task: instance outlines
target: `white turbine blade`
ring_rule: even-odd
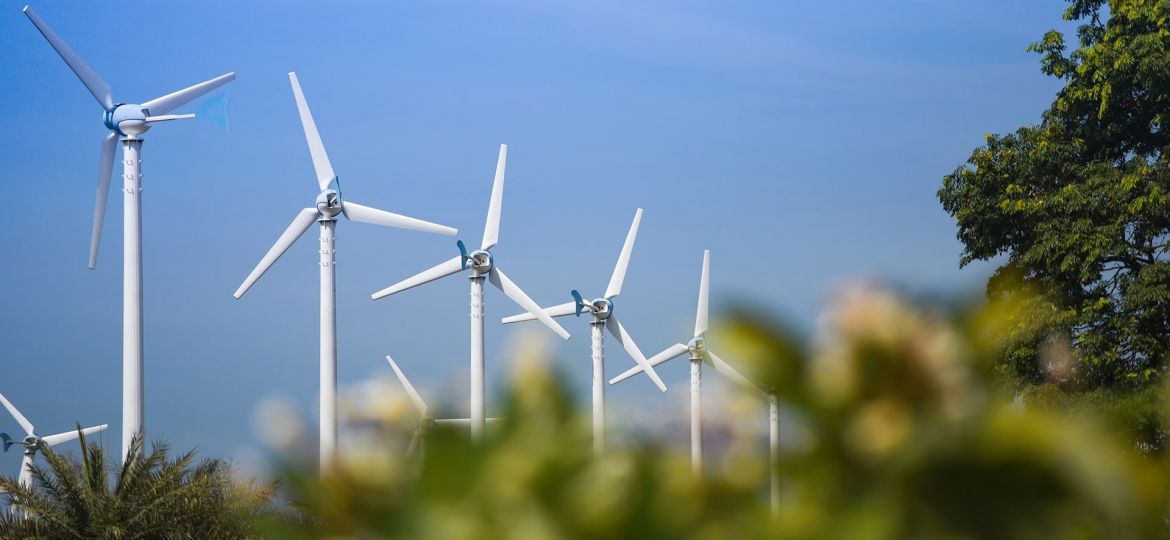
[[[238,300],[287,250],[312,224],[320,214],[315,208],[304,208],[298,214],[233,295]]]
[[[0,401],[21,427],[25,430],[28,435],[34,435],[34,426],[16,407],[1,394],[0,395]]]
[[[32,473],[31,467],[33,463],[33,458],[32,454],[25,454],[23,457],[18,482],[27,487],[31,487]]]
[[[44,437],[42,439],[45,443],[51,446],[76,439],[80,436],[77,430]],[[81,430],[81,433],[88,435],[104,430],[108,428],[108,424],[102,424],[102,425],[86,428]]]
[[[667,388],[658,375],[651,364],[647,360],[631,337],[615,316],[611,314],[606,320],[606,328],[619,342],[627,352],[647,374],[660,389],[662,392],[666,392]]]
[[[724,376],[747,389],[762,392],[756,385],[736,370],[729,364],[721,359],[708,349],[706,355],[714,369]]]
[[[313,163],[316,173],[320,189],[324,190],[336,176],[327,155],[313,118],[303,94],[295,72],[291,72],[288,74]]]
[[[498,241],[505,173],[507,157],[507,145],[501,143],[498,160],[484,232],[481,249],[488,249],[496,245]]]
[[[551,317],[558,317],[570,315],[574,315],[576,312],[577,303],[574,301],[544,309],[543,311]],[[531,313],[527,312],[503,318],[501,322],[506,324],[524,321],[536,320],[537,316]]]
[[[114,158],[116,153],[118,136],[116,132],[111,131],[102,142],[101,153],[99,165],[99,179],[96,192],[88,267],[93,270],[96,266],[102,231],[107,205]]]
[[[463,256],[456,256],[418,274],[377,292],[371,295],[372,299],[376,300],[441,278],[458,272],[463,269]]]
[[[682,344],[675,344],[650,358],[646,361],[652,366],[656,366],[681,355],[689,351],[689,346]],[[639,365],[633,367],[619,375],[609,380],[609,384],[615,384],[631,377],[643,371],[642,367]]]
[[[112,111],[114,107],[111,88],[94,70],[87,65],[81,57],[50,28],[27,4],[23,11],[80,80],[99,102],[106,111]]]
[[[415,453],[418,448],[420,442],[421,434],[421,429],[414,429],[413,433],[407,448],[406,453],[407,457],[412,457]]]
[[[696,319],[695,331],[694,336],[697,337],[705,333],[708,329],[709,289],[709,250],[705,250],[704,253]]]
[[[158,116],[163,115],[204,95],[234,80],[236,76],[234,72],[231,72],[191,86],[152,100],[142,104],[142,108],[148,110],[148,115]]]
[[[468,426],[472,423],[470,418],[446,418],[444,419],[436,419],[435,422],[437,424],[449,425]]]
[[[534,301],[527,295],[497,267],[489,272],[489,281],[511,299],[564,339],[568,339],[570,335],[564,328],[555,321]]]
[[[619,295],[622,287],[634,245],[643,212],[643,209],[638,208],[628,233],[610,281],[605,293],[605,298],[613,298]]]
[[[458,234],[457,229],[369,207],[343,200],[342,205],[347,217],[353,220],[372,224],[404,229],[441,234],[450,236]]]
[[[387,354],[386,359],[392,368],[401,383],[406,390],[411,401],[421,416],[425,417],[428,409],[427,405],[393,359]]]

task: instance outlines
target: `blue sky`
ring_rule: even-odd
[[[296,70],[348,200],[458,227],[462,238],[479,240],[498,146],[510,145],[498,263],[533,297],[546,305],[566,301],[570,287],[595,296],[603,290],[635,208],[646,209],[618,312],[648,355],[690,334],[702,249],[711,249],[713,308],[748,302],[809,328],[835,286],[855,277],[880,277],[923,291],[960,295],[982,287],[989,265],[959,269],[954,227],[933,196],[942,176],[964,161],[983,136],[1036,121],[1058,88],[1024,47],[1061,23],[1062,3],[917,1],[820,3],[555,1],[282,2],[120,3],[118,14],[101,4],[41,0],[33,6],[111,85],[118,101],[140,102],[232,70],[230,135],[199,121],[156,126],[143,145],[147,430],[181,447],[231,457],[258,443],[251,424],[258,401],[282,394],[311,418],[317,393],[317,270],[314,238],[303,239],[239,302],[230,295],[292,217],[316,197],[314,175],[285,73]],[[0,92],[2,185],[10,201],[0,318],[0,389],[46,432],[109,421],[108,444],[118,447],[121,385],[121,198],[113,191],[97,271],[85,269],[101,127],[100,108],[11,1],[0,10]],[[424,389],[451,389],[467,372],[467,283],[454,277],[375,303],[368,294],[456,254],[453,239],[345,222],[338,224],[339,377],[343,384],[390,375],[382,357],[389,351]],[[507,344],[520,330],[493,322],[516,309],[492,289],[487,298],[489,385],[503,382]],[[573,340],[558,346],[558,365],[585,394],[589,380],[587,324],[568,319]],[[660,371],[672,391],[662,398],[647,379],[610,387],[611,403],[685,396],[686,367],[669,364]],[[616,375],[631,361],[611,345],[607,371]],[[15,475],[20,457],[0,454],[0,471]],[[20,428],[3,415],[0,431]]]

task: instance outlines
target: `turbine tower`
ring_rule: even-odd
[[[32,467],[35,456],[41,449],[79,438],[79,429],[43,437],[36,434],[34,425],[9,401],[0,393],[0,402],[23,429],[27,435],[21,440],[15,440],[5,433],[0,433],[0,442],[3,446],[3,451],[7,452],[13,445],[20,445],[24,447],[22,464],[18,477],[18,482],[26,488],[32,489]],[[80,433],[87,435],[107,429],[108,424],[103,424],[98,426],[81,429]]]
[[[471,430],[473,440],[482,440],[485,422],[484,339],[484,314],[483,285],[486,280],[564,339],[568,339],[570,334],[550,317],[497,266],[490,250],[498,244],[507,151],[507,145],[501,145],[481,247],[469,253],[461,240],[457,241],[458,255],[429,269],[373,294],[375,300],[469,269],[471,320],[470,374],[471,378],[470,398]]]
[[[89,258],[89,269],[95,268],[108,196],[117,141],[121,139],[123,150],[124,235],[123,328],[123,389],[122,456],[124,461],[134,435],[143,431],[143,318],[141,242],[141,161],[142,135],[158,122],[195,117],[195,114],[168,114],[173,110],[233,80],[236,74],[228,73],[215,78],[140,104],[119,103],[114,100],[110,86],[29,7],[25,6],[22,10],[30,20],[96,99],[104,110],[103,122],[109,132],[102,143]]]
[[[336,329],[334,251],[336,218],[339,214],[353,220],[383,226],[449,235],[457,234],[456,229],[380,210],[343,200],[338,178],[334,172],[295,73],[291,72],[289,77],[315,171],[320,191],[313,207],[303,208],[234,293],[235,298],[240,299],[249,289],[314,222],[318,223],[320,231],[319,263],[320,269],[320,465],[322,472],[334,463],[337,432],[336,403]]]
[[[577,290],[570,291],[574,301],[548,308],[544,311],[553,318],[574,314],[579,317],[585,310],[591,314],[591,346],[593,370],[592,385],[593,415],[593,445],[596,456],[603,453],[606,445],[604,392],[605,383],[604,372],[604,329],[609,331],[635,361],[641,369],[645,371],[662,392],[666,392],[666,387],[622,324],[613,314],[614,305],[612,300],[620,294],[642,216],[643,211],[640,207],[636,212],[604,296],[586,302]],[[502,322],[506,324],[534,319],[531,314],[525,313],[504,318]]]
[[[429,408],[415,388],[410,382],[393,359],[387,354],[386,359],[406,391],[412,403],[419,415],[419,422],[413,433],[406,452],[408,456],[412,456],[417,452],[425,456],[425,439],[431,429],[436,425],[455,425],[468,426],[472,423],[470,418],[435,418],[429,415]],[[498,418],[487,418],[487,421],[496,421]]]

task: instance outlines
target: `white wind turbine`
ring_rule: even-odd
[[[143,340],[141,235],[141,158],[142,136],[154,123],[194,117],[193,114],[167,114],[175,109],[233,80],[236,74],[229,73],[141,104],[118,103],[114,100],[110,86],[29,7],[25,6],[22,10],[97,100],[104,110],[103,122],[109,133],[102,142],[88,268],[95,269],[117,144],[120,138],[123,146],[124,237],[123,326],[123,390],[122,455],[124,460],[133,436],[143,430]]]
[[[776,466],[779,454],[779,419],[778,404],[775,396],[766,394],[708,348],[705,340],[708,328],[709,286],[709,271],[710,257],[709,250],[705,250],[702,269],[694,335],[687,344],[675,344],[649,359],[649,364],[655,366],[686,353],[690,354],[691,405],[690,409],[692,466],[696,472],[702,471],[702,442],[701,368],[704,361],[723,375],[742,386],[766,396],[769,403],[770,415],[770,459],[772,463],[771,472],[771,502],[774,513],[778,508],[779,492],[779,480]],[[643,368],[636,366],[609,381],[614,384],[637,374]]]
[[[5,433],[0,433],[0,441],[2,441],[4,453],[8,451],[11,446],[20,444],[24,447],[22,463],[18,478],[19,483],[27,488],[32,488],[32,466],[35,454],[42,449],[79,438],[79,431],[75,430],[42,437],[36,434],[34,426],[18,409],[0,393],[0,401],[11,415],[24,430],[27,435],[20,440],[15,440]],[[80,430],[82,434],[89,435],[106,429],[108,424],[101,425]]]
[[[391,227],[450,235],[457,234],[456,229],[380,210],[343,200],[341,195],[338,178],[334,172],[294,72],[289,77],[315,171],[320,192],[317,196],[314,207],[302,209],[233,295],[238,299],[257,281],[315,221],[319,224],[320,242],[320,465],[323,470],[332,465],[335,455],[337,431],[336,402],[336,329],[334,249],[336,217],[340,214],[352,220]]]
[[[550,316],[557,317],[575,314],[578,318],[585,310],[593,316],[590,321],[591,333],[591,346],[593,370],[592,385],[593,415],[593,442],[595,454],[600,454],[605,450],[604,359],[604,340],[603,327],[613,335],[639,366],[635,372],[644,370],[658,387],[665,392],[666,387],[622,324],[613,314],[613,299],[620,294],[642,216],[643,211],[640,207],[636,212],[604,296],[586,302],[577,290],[570,291],[574,301],[551,307],[544,310]],[[535,319],[531,313],[525,313],[504,318],[503,323],[511,323]]]
[[[427,405],[393,359],[387,354],[386,359],[406,391],[419,416],[419,422],[413,433],[407,449],[407,455],[411,456],[418,452],[425,455],[425,439],[430,430],[437,424],[471,426],[471,418],[442,418],[436,419],[429,415]],[[496,421],[498,418],[487,418],[486,421]]]
[[[496,265],[491,250],[498,242],[507,152],[507,146],[501,144],[481,248],[469,253],[462,241],[456,241],[460,254],[427,270],[373,294],[375,300],[469,269],[471,320],[470,374],[471,378],[470,398],[471,430],[473,440],[481,440],[485,424],[484,375],[484,314],[483,285],[485,278],[508,297],[534,316],[564,339],[568,339],[570,334],[550,317],[501,270]]]

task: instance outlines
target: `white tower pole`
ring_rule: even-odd
[[[702,360],[698,358],[691,358],[690,375],[691,409],[691,449],[693,470],[697,474],[702,472],[703,465],[702,434],[701,373]]]
[[[779,467],[780,445],[780,427],[778,401],[774,394],[769,394],[769,424],[770,430],[769,443],[770,487],[770,503],[772,515],[777,517],[780,507],[780,480]]]
[[[336,404],[336,349],[335,264],[335,220],[331,218],[319,220],[320,226],[320,407],[319,411],[320,421],[319,451],[320,469],[322,473],[335,464],[337,429]]]
[[[470,287],[470,333],[471,337],[470,350],[470,411],[472,440],[476,442],[482,441],[485,425],[485,369],[484,320],[485,313],[484,294],[484,284],[485,278],[484,274],[475,273],[469,277]]]
[[[124,247],[123,300],[123,389],[122,460],[125,461],[132,439],[144,430],[143,407],[143,321],[141,223],[141,157],[142,139],[130,135],[123,140],[124,188]]]
[[[591,324],[591,345],[593,372],[592,387],[593,415],[592,413],[594,455],[599,456],[604,453],[606,445],[605,399],[604,390],[605,383],[604,366],[604,330],[605,322],[595,317]]]

